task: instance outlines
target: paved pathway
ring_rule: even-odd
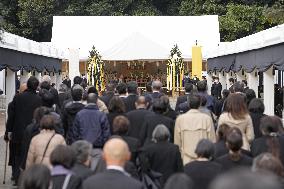
[[[5,113],[4,111],[0,111],[0,189],[9,189],[14,187],[12,187],[11,176],[11,167],[7,166],[6,179],[6,183],[5,185],[3,184],[4,174],[5,159],[6,149],[6,143],[3,136],[5,131]],[[7,158],[8,160],[8,157]]]

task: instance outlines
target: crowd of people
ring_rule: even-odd
[[[75,76],[72,87],[70,83],[63,82],[57,90],[51,85],[49,76],[43,76],[40,83],[37,78],[31,76],[26,83],[22,83],[18,92],[8,107],[8,117],[6,127],[5,139],[9,144],[10,149],[9,164],[12,168],[11,178],[20,189],[105,189],[123,189],[127,188],[136,189],[229,189],[241,189],[245,188],[256,189],[273,189],[284,188],[284,133],[282,120],[276,116],[269,116],[264,114],[264,105],[261,99],[257,99],[253,90],[245,87],[243,82],[234,82],[229,90],[221,90],[217,80],[211,89],[212,95],[208,95],[206,80],[185,83],[185,94],[177,98],[176,107],[172,108],[168,96],[162,92],[162,83],[157,80],[152,82],[143,94],[138,94],[138,86],[135,81],[108,84],[104,93],[100,97],[95,86],[86,86],[83,78]]]

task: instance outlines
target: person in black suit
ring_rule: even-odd
[[[256,99],[251,100],[248,107],[253,124],[254,132],[255,135],[255,139],[260,137],[262,136],[262,132],[260,130],[260,121],[263,117],[268,116],[264,114],[264,110],[265,108],[263,103],[261,99],[254,98]]]
[[[203,139],[198,142],[195,152],[197,155],[197,160],[189,163],[185,165],[184,170],[184,171],[193,181],[194,185],[193,189],[206,189],[210,186],[209,185],[214,179],[216,177],[221,173],[222,167],[221,165],[215,162],[211,161],[213,159],[214,155],[214,145],[210,140],[206,139]]]
[[[222,113],[224,111],[225,103],[226,100],[230,93],[230,91],[226,89],[225,88],[222,92],[222,97],[221,99],[216,101],[215,106],[215,114],[219,119],[219,117]]]
[[[260,127],[261,131],[263,134],[263,136],[254,140],[253,141],[251,147],[251,152],[253,157],[255,157],[261,154],[262,153],[267,152],[271,153],[276,157],[280,159],[283,164],[284,162],[284,137],[283,135],[281,136],[280,128],[283,127],[282,120],[275,116],[266,116],[261,119],[260,123]]]
[[[160,98],[167,108],[165,112],[162,114],[165,115],[167,117],[168,117],[175,121],[177,117],[177,112],[176,112],[172,109],[170,104],[169,97],[165,95],[163,96],[160,97]]]
[[[25,130],[28,125],[32,123],[33,115],[35,109],[41,106],[42,102],[40,97],[38,96],[36,92],[39,82],[36,77],[31,76],[27,82],[27,89],[23,92],[19,94],[15,95],[13,101],[9,104],[8,111],[8,117],[7,124],[6,128],[7,138],[10,142],[10,151],[11,149],[10,155],[11,155],[9,163],[12,165],[12,175],[15,180],[16,184],[20,175],[20,165],[22,161],[21,150],[23,147],[23,135]]]
[[[128,132],[128,136],[136,138],[140,140],[139,136],[146,116],[154,114],[154,113],[146,109],[148,108],[149,103],[146,98],[145,96],[140,96],[135,103],[136,109],[137,110],[133,110],[127,113],[126,114],[126,115],[130,122],[130,126]]]
[[[229,149],[229,153],[216,159],[216,162],[222,165],[222,171],[225,171],[223,172],[230,170],[234,168],[243,167],[250,167],[252,164],[252,158],[246,155],[241,152],[241,149],[243,145],[242,133],[241,132],[239,128],[234,127],[229,130],[227,135],[226,138],[226,144]]]
[[[190,95],[193,89],[193,84],[189,83],[185,83],[185,95],[179,96],[177,99],[175,110],[176,111],[178,111],[179,107],[179,105],[187,101],[187,100],[188,95]]]
[[[162,83],[160,81],[156,80],[157,81],[153,81],[152,84],[152,93],[149,94],[145,96],[147,100],[151,101],[150,102],[149,107],[150,109],[154,100],[159,98],[164,95],[161,91],[162,91]]]
[[[152,134],[154,130],[158,124],[164,124],[169,130],[171,135],[170,140],[172,142],[173,142],[174,130],[174,121],[171,119],[163,115],[163,113],[167,110],[167,106],[163,103],[161,99],[155,99],[153,102],[153,108],[154,114],[149,115],[145,117],[144,123],[141,130],[140,135],[140,140],[142,144],[148,143],[151,142],[152,136]]]
[[[125,102],[126,108],[126,112],[128,112],[136,109],[135,104],[136,101],[138,97],[137,92],[138,86],[136,82],[135,81],[131,81],[127,83],[127,89],[128,95],[124,102]]]
[[[219,81],[219,78],[218,77],[214,77],[214,81],[211,88],[211,95],[217,99],[221,99],[222,85]]]
[[[180,152],[178,146],[169,142],[170,136],[170,135],[169,131],[167,127],[161,124],[155,128],[152,135],[152,139],[154,143],[148,144],[150,145],[145,145],[142,149],[141,159],[144,159],[142,165],[144,169],[147,168],[151,169],[162,174],[162,184],[164,184],[171,175],[177,172],[182,172],[183,170],[183,165]]]
[[[125,115],[125,105],[122,99],[123,98],[117,97],[119,96],[115,96],[110,100],[108,108],[109,112],[107,115],[108,121],[110,126],[110,130],[111,134],[113,133],[113,129],[112,124],[113,126],[113,121],[115,118],[116,117],[120,115]]]
[[[232,93],[236,92],[234,90],[234,85],[235,81],[234,78],[229,78],[229,87],[228,87],[230,92]]]
[[[106,87],[106,92],[103,94],[104,95],[99,98],[104,102],[107,107],[108,107],[109,103],[109,102],[114,95],[114,93],[115,87],[113,83],[109,83]]]
[[[131,153],[131,160],[134,164],[136,162],[136,158],[138,153],[138,149],[140,148],[140,144],[139,140],[133,137],[129,136],[127,136],[129,125],[130,127],[130,123],[126,116],[117,116],[113,121],[113,134],[116,135],[120,136],[128,145],[129,149]]]
[[[92,146],[89,142],[82,140],[81,140],[74,142],[71,146],[71,147],[74,151],[76,156],[76,162],[72,169],[76,176],[80,177],[82,181],[93,175],[94,173],[95,172],[91,171],[90,166]]]
[[[218,128],[217,138],[217,142],[214,144],[215,148],[214,160],[215,159],[216,159],[222,156],[227,154],[229,151],[229,150],[226,145],[226,136],[230,128],[227,124],[221,124]]]
[[[128,188],[135,189],[144,189],[143,184],[131,177],[125,172],[124,168],[125,164],[130,158],[130,153],[127,145],[122,139],[116,138],[112,138],[104,145],[103,152],[103,156],[107,166],[107,170],[102,173],[97,174],[88,178],[88,179],[83,182],[83,189],[124,189]]]

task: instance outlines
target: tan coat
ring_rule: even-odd
[[[179,146],[179,147],[182,157],[184,165],[196,159],[197,157],[195,153],[195,150],[198,143],[201,139],[208,139],[214,142],[216,141],[216,137],[212,119],[211,117],[195,109],[191,109],[193,110],[190,110],[186,113],[181,115],[177,118],[175,126],[174,143]]]
[[[42,163],[46,165],[51,168],[50,160],[49,159],[51,152],[55,149],[57,145],[62,144],[62,145],[66,145],[64,138],[61,135],[57,134],[53,137],[48,147],[44,159],[43,157],[44,151],[46,147],[48,142],[52,136],[55,132],[56,131],[48,130],[41,130],[41,132],[37,135],[32,138],[29,149],[26,164],[26,168],[27,168],[34,164],[38,164],[41,163],[42,157],[43,159]]]
[[[243,146],[242,148],[246,150],[250,150],[250,144],[251,142],[254,138],[254,132],[252,120],[249,114],[245,116],[247,117],[246,118],[241,120],[236,120],[230,115],[231,114],[226,112],[222,114],[221,114],[219,118],[218,125],[219,126],[224,123],[231,127],[236,127],[240,129],[243,135]]]

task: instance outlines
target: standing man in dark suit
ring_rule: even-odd
[[[137,110],[133,110],[127,113],[126,115],[128,118],[130,122],[130,126],[129,128],[128,135],[135,138],[140,139],[139,136],[140,133],[143,128],[143,124],[146,116],[154,114],[154,113],[148,110],[147,109],[149,103],[147,101],[145,96],[139,96],[135,103],[136,109]]]
[[[103,151],[103,157],[105,161],[107,166],[107,170],[102,173],[97,174],[88,178],[87,180],[83,182],[83,189],[124,189],[128,188],[135,189],[143,189],[143,184],[138,181],[130,177],[128,173],[124,169],[125,164],[130,158],[130,153],[127,144],[121,139],[117,138],[113,138],[108,141],[104,146]]]
[[[146,144],[150,142],[151,142],[152,136],[152,134],[157,125],[162,124],[164,124],[169,130],[171,135],[170,140],[170,142],[173,142],[174,130],[174,121],[170,118],[167,117],[162,114],[165,112],[166,112],[167,108],[166,104],[160,99],[155,99],[153,103],[153,108],[154,114],[151,114],[145,117],[144,123],[140,131],[140,139],[142,144]]]
[[[128,112],[136,109],[135,104],[136,101],[138,97],[137,92],[138,86],[136,82],[135,81],[131,81],[127,83],[127,87],[128,95],[126,99],[125,98],[126,112]]]
[[[13,153],[12,162],[13,165],[12,170],[16,184],[20,175],[20,164],[22,160],[21,154],[21,150],[23,141],[23,136],[26,126],[32,123],[33,115],[35,109],[41,106],[41,98],[37,95],[36,91],[39,84],[38,78],[31,76],[27,82],[27,90],[15,96],[13,100],[9,106],[9,114],[8,121],[9,119],[8,135]]]
[[[120,97],[126,106],[127,91],[127,87],[126,83],[120,83],[116,86],[116,90],[119,96],[119,99]]]
[[[109,83],[106,87],[106,92],[103,94],[104,95],[99,98],[104,102],[107,107],[108,107],[109,103],[111,99],[114,95],[114,93],[115,87],[113,83]]]
[[[175,110],[176,111],[178,111],[179,107],[179,105],[187,101],[188,94],[189,95],[190,95],[193,89],[193,84],[189,83],[185,83],[185,95],[181,96],[180,95],[177,99]]]
[[[221,94],[222,90],[222,85],[219,81],[219,78],[218,77],[214,77],[214,82],[211,87],[211,95],[217,99],[221,99],[222,98]]]

